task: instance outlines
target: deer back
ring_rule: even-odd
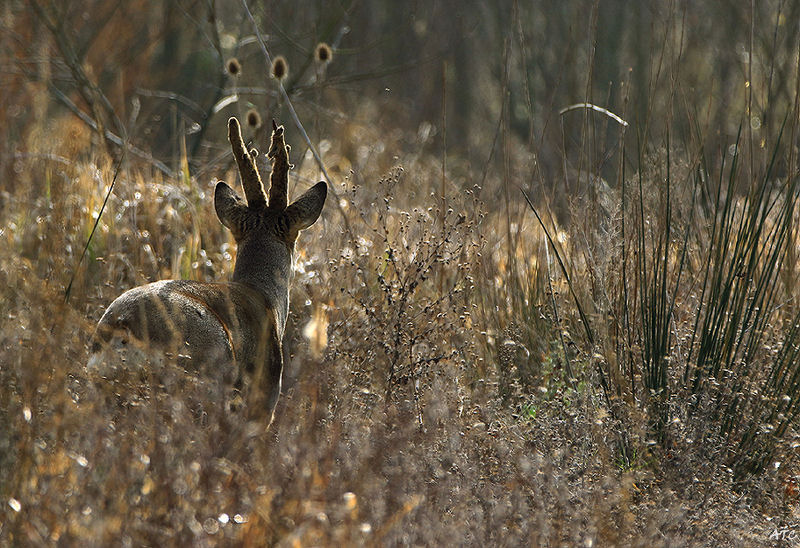
[[[231,230],[237,243],[238,249],[232,282],[208,283],[180,280],[160,281],[131,289],[114,300],[102,316],[92,341],[89,366],[96,369],[114,358],[112,354],[123,355],[135,349],[149,355],[169,356],[187,368],[218,376],[225,382],[241,383],[244,377],[254,387],[252,401],[262,401],[271,419],[280,390],[282,370],[282,339],[288,311],[288,296],[295,241],[299,231],[313,224],[320,215],[327,193],[326,183],[318,183],[289,206],[287,196],[289,148],[284,141],[283,128],[273,124],[272,142],[268,156],[272,163],[270,192],[267,200],[255,161],[257,151],[246,149],[236,118],[229,120],[229,138],[242,181],[246,202],[227,183],[219,182],[215,190],[214,208],[222,224]]]

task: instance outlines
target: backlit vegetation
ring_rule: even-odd
[[[0,10],[0,127],[0,466],[0,544],[264,545],[774,545],[775,530],[798,530],[800,327],[798,296],[798,6],[780,1],[710,8],[645,1],[628,10],[585,1],[533,8],[505,1],[453,19],[458,2],[404,11],[316,6],[298,14],[295,3],[278,2],[271,13],[253,5],[253,22],[239,2],[37,2],[7,2]],[[268,434],[226,408],[220,383],[170,365],[149,375],[93,385],[86,378],[87,342],[105,306],[126,288],[161,278],[219,280],[230,278],[236,245],[213,213],[214,179],[239,185],[225,138],[225,121],[238,115],[265,174],[269,119],[283,123],[293,147],[290,198],[328,177],[331,191],[320,221],[300,236],[287,332],[284,392]],[[273,78],[279,58],[290,70]]]

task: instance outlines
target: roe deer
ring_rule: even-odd
[[[225,283],[206,283],[182,280],[159,281],[128,290],[112,302],[100,320],[92,341],[89,369],[96,371],[111,358],[133,361],[135,356],[175,357],[180,365],[192,370],[213,372],[221,376],[233,375],[240,387],[247,376],[250,382],[248,404],[257,402],[271,423],[280,392],[283,365],[282,342],[288,310],[289,285],[295,241],[299,231],[312,225],[320,216],[327,194],[325,182],[316,184],[292,204],[287,206],[287,187],[290,165],[283,127],[274,126],[268,156],[272,164],[271,183],[268,202],[255,161],[256,151],[246,149],[237,119],[232,117],[228,122],[229,140],[241,177],[247,203],[224,181],[216,184],[214,202],[218,219],[233,233],[238,249],[232,281]]]

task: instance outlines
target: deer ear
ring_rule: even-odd
[[[219,219],[224,226],[231,230],[237,240],[241,237],[242,233],[244,214],[247,208],[242,199],[231,187],[224,182],[220,182],[216,185],[214,199],[215,210]]]
[[[327,186],[325,182],[320,182],[310,189],[294,202],[286,208],[285,213],[289,223],[290,230],[295,233],[309,227],[318,219],[324,205],[327,194]]]

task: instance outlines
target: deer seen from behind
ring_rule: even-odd
[[[280,392],[283,367],[282,341],[288,313],[290,284],[295,242],[299,231],[311,226],[320,216],[327,194],[327,186],[323,181],[317,184],[288,206],[289,147],[284,142],[284,128],[274,125],[268,157],[272,165],[268,199],[265,194],[255,159],[257,152],[246,148],[238,121],[232,117],[228,124],[228,136],[243,184],[246,202],[224,181],[216,185],[214,199],[215,211],[222,224],[232,231],[238,247],[232,281],[214,283],[180,280],[159,281],[128,290],[112,302],[101,318],[92,340],[88,368],[95,373],[108,374],[108,364],[145,359],[173,359],[185,369],[232,379],[233,384],[244,389],[247,405],[256,407],[271,423]]]

